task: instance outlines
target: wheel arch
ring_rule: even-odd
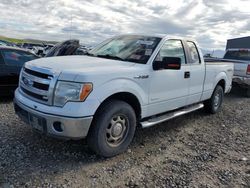
[[[223,88],[224,93],[226,92],[227,88],[227,74],[224,72],[219,73],[216,77],[215,80],[214,84],[215,82],[213,90],[215,90],[216,86],[219,85]]]
[[[225,79],[220,79],[217,83],[215,87],[215,89],[218,85],[222,87],[224,92],[225,92],[226,88],[226,83]]]
[[[129,92],[117,92],[105,98],[101,103],[98,108],[96,112],[104,105],[110,101],[113,100],[119,100],[123,101],[127,103],[134,109],[137,119],[140,119],[141,117],[142,110],[141,108],[141,104],[139,100],[136,95],[133,94]]]

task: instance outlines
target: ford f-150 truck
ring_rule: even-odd
[[[246,89],[246,93],[247,97],[250,97],[250,49],[245,49],[234,48],[230,49],[227,49],[223,59],[226,61],[230,61],[234,63],[234,71],[233,82]]]
[[[224,93],[230,92],[233,73],[233,63],[205,63],[196,42],[188,39],[171,38],[167,36],[125,35],[110,38],[97,46],[84,56],[51,57],[35,60],[25,63],[21,72],[19,86],[15,93],[15,110],[19,117],[28,123],[36,130],[48,135],[70,139],[81,139],[86,137],[89,147],[98,154],[107,157],[116,155],[126,150],[133,138],[136,126],[149,127],[173,118],[205,107],[208,112],[215,113],[221,109]]]

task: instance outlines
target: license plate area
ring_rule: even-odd
[[[46,121],[45,119],[32,114],[29,114],[29,120],[30,124],[34,129],[39,131],[40,132],[45,132],[46,130]]]

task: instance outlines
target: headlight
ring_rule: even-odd
[[[57,106],[61,107],[65,105],[68,101],[84,101],[92,91],[92,84],[90,83],[78,83],[62,81],[58,81],[56,87],[54,95],[54,105]]]

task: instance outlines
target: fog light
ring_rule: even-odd
[[[53,128],[58,132],[63,132],[63,128],[62,127],[61,122],[54,122],[53,124]]]

